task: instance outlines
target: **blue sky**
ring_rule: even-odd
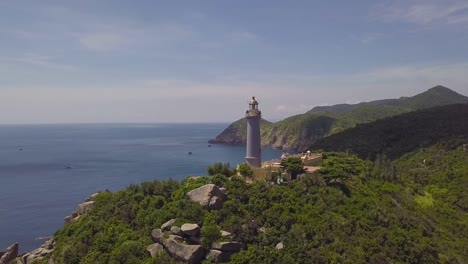
[[[243,116],[250,96],[256,95],[266,119],[275,120],[304,112],[315,106],[356,102],[413,95],[440,84],[468,96],[468,0],[343,1],[110,1],[82,0],[78,1],[0,1],[0,123],[145,122],[230,122]]]

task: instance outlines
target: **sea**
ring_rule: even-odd
[[[245,146],[208,145],[208,140],[220,133],[229,124],[73,124],[57,125],[0,125],[0,252],[15,242],[20,242],[20,252],[27,252],[40,246],[46,238],[62,227],[64,218],[77,208],[78,204],[95,192],[107,190],[116,191],[129,185],[148,181],[170,179],[181,180],[188,176],[206,175],[206,167],[216,162],[228,162],[233,167],[244,161]],[[281,150],[266,148],[262,150],[263,160],[278,158],[283,154]]]

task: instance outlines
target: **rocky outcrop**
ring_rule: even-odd
[[[181,231],[188,236],[198,236],[200,233],[200,227],[196,224],[192,224],[186,223],[181,226]]]
[[[175,223],[176,219],[172,219],[164,223],[161,227],[162,231],[166,231],[171,229],[172,225]]]
[[[0,264],[9,264],[15,260],[17,258],[19,249],[19,245],[17,242],[6,249],[6,251],[1,255],[0,260]]]
[[[219,189],[219,187],[214,184],[209,184],[202,186],[191,191],[187,193],[187,194],[192,201],[200,203],[205,209],[216,210],[222,208],[223,204],[226,199],[226,195]]]
[[[29,264],[37,260],[40,260],[46,257],[50,256],[54,249],[55,243],[55,241],[53,237],[51,237],[44,243],[38,248],[32,251],[21,256],[21,260],[20,258],[21,263],[25,264]]]
[[[200,263],[203,258],[205,257],[204,250],[201,245],[190,245],[182,243],[175,238],[172,234],[169,238],[163,238],[163,244],[169,254],[178,260],[185,261],[189,263]]]
[[[244,249],[244,245],[242,243],[238,242],[230,241],[232,242],[218,242],[213,244],[212,247],[214,249],[222,251],[235,252],[237,252],[243,249]]]
[[[158,255],[163,253],[164,252],[164,248],[161,244],[157,243],[154,243],[147,247],[147,250],[151,257],[154,257]]]
[[[206,256],[206,259],[212,262],[216,263],[220,263],[229,262],[232,254],[236,253],[234,252],[224,252],[219,250],[211,249]]]
[[[167,229],[167,222],[157,229],[152,230],[151,235],[155,244],[148,246],[147,250],[152,257],[162,253],[164,250],[171,256],[180,261],[184,261],[190,263],[200,263],[205,259],[216,263],[229,262],[232,254],[234,254],[245,248],[245,247],[242,243],[230,241],[231,242],[224,242],[214,243],[211,249],[207,250],[201,246],[203,238],[200,235],[200,228],[197,224],[189,223],[185,223],[180,227],[172,225],[175,221],[171,221],[171,227],[169,232]],[[228,231],[222,231],[221,236],[228,240],[231,235]],[[165,230],[162,229],[163,226]]]
[[[89,197],[82,203],[78,205],[78,208],[69,215],[64,218],[64,224],[66,225],[78,219],[83,215],[85,215],[89,213],[92,209],[93,208],[95,203],[92,199],[98,195],[98,193],[94,193]]]

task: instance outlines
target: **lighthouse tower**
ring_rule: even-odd
[[[249,103],[249,108],[246,112],[247,126],[247,133],[246,160],[247,164],[253,167],[261,167],[261,150],[260,127],[261,112],[258,108],[258,103],[253,96],[252,99]]]

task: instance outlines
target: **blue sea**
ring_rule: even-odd
[[[77,205],[90,195],[98,191],[108,190],[116,191],[133,183],[156,180],[171,179],[181,180],[188,176],[206,174],[206,167],[216,162],[229,162],[233,167],[242,162],[245,155],[245,146],[240,146],[208,145],[207,141],[213,138],[225,128],[227,124],[79,124],[75,125],[0,125],[0,252],[15,242],[20,242],[20,252],[29,251],[39,246],[47,236],[51,235],[62,226],[64,217],[76,209]],[[262,152],[264,160],[278,158],[281,154],[281,150],[265,149]]]

